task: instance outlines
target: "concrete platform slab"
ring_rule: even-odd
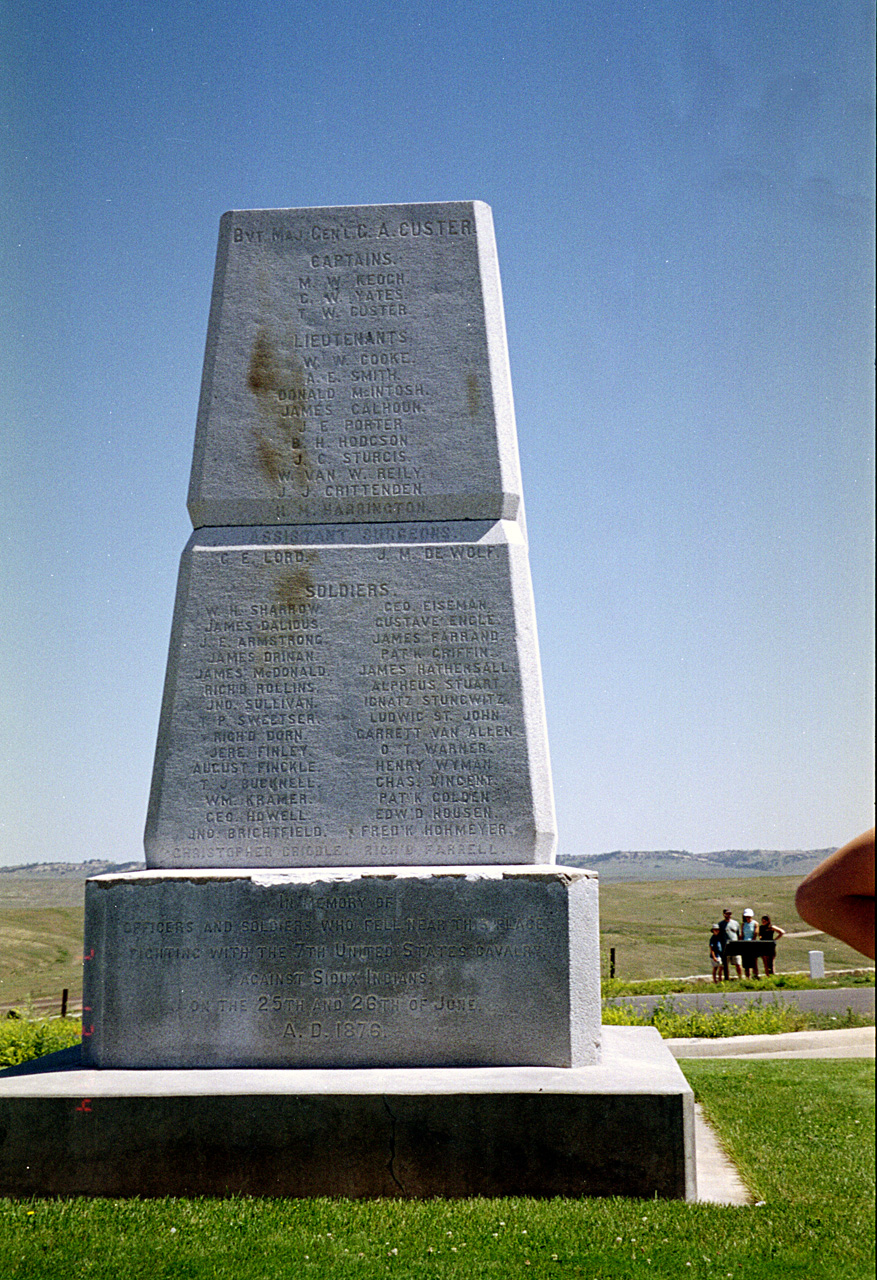
[[[123,1071],[75,1068],[68,1058],[55,1069],[0,1075],[0,1195],[217,1195],[232,1194],[374,1196],[620,1195],[696,1199],[693,1093],[654,1028],[606,1027],[602,1064],[584,1068],[527,1067],[303,1070],[264,1069]]]

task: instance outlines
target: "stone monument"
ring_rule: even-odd
[[[183,556],[146,834],[148,876],[95,879],[87,889],[87,1061],[102,1067],[584,1065],[598,1062],[600,1037],[597,883],[587,872],[554,868],[555,823],[509,372],[491,215],[487,205],[472,203],[231,213],[223,217],[189,499],[195,530]]]
[[[87,882],[82,1066],[93,1088],[114,1077],[151,1094],[160,1076],[175,1096],[204,1095],[208,1077],[232,1146],[197,1184],[164,1179],[162,1189],[273,1189],[290,1194],[692,1193],[691,1092],[654,1034],[608,1029],[602,1066],[597,876],[555,864],[554,810],[508,360],[491,211],[480,202],[230,212],[222,218],[189,496],[194,531],[182,558],[146,831],[147,871]],[[228,1093],[274,1096],[286,1138],[265,1137],[253,1107],[230,1103]],[[326,1126],[351,1169],[339,1183],[335,1160],[300,1154]],[[134,1162],[99,1183],[124,1195]],[[631,1155],[632,1139],[653,1128],[649,1155]],[[247,1145],[264,1156],[257,1175],[241,1152]]]

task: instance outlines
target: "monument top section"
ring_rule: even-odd
[[[482,202],[228,211],[221,221],[188,507],[195,527],[455,520],[519,519],[521,486],[497,257],[490,208]]]

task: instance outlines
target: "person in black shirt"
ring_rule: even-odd
[[[768,944],[762,954],[766,977],[774,976],[774,962],[776,951],[776,940],[784,936],[785,931],[778,926],[772,924],[770,915],[763,915],[758,930],[758,938],[760,942]]]
[[[716,924],[711,927],[711,932],[709,946],[709,952],[712,965],[712,976],[713,982],[717,984],[722,981],[723,977],[722,966],[722,943],[719,926],[720,925]]]

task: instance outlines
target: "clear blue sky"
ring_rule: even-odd
[[[2,7],[0,310],[0,576],[0,862],[139,858],[179,556],[190,530],[185,505],[219,216],[225,209],[481,198],[493,206],[503,280],[560,832],[559,856],[623,849],[811,848],[838,844],[872,823],[873,305],[873,32],[871,3],[701,0],[463,1],[131,2],[64,0]]]

